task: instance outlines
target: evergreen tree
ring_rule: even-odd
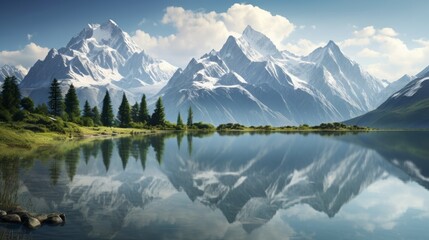
[[[50,87],[49,98],[48,107],[49,105],[49,113],[56,116],[61,116],[63,115],[64,107],[63,99],[60,87],[58,82],[57,79],[54,79]]]
[[[23,99],[22,97],[20,104],[23,109],[26,110],[30,112],[34,112],[34,103],[32,99],[28,97],[24,97]]]
[[[161,97],[159,97],[156,103],[156,106],[151,118],[152,125],[157,126],[157,125],[162,126],[164,126],[166,122],[165,117],[164,109]]]
[[[89,101],[85,101],[83,112],[82,116],[84,117],[91,118],[93,117],[91,108],[88,102]]]
[[[140,104],[139,115],[139,122],[141,122],[147,124],[150,122],[150,118],[147,106],[146,100],[146,96],[144,95],[143,94],[142,99]]]
[[[94,106],[92,109],[92,118],[94,125],[98,126],[102,124],[101,121],[101,117],[99,112],[97,106]]]
[[[74,122],[78,122],[80,117],[79,101],[77,96],[76,91],[73,85],[74,84],[71,84],[68,91],[65,96],[65,102],[64,100],[65,106],[65,111],[68,117],[68,120]]]
[[[92,113],[91,108],[88,102],[89,101],[85,101],[84,108],[81,120],[81,124],[85,126],[93,126],[94,124],[92,117]]]
[[[177,119],[177,126],[179,127],[183,127],[183,125],[184,125],[179,111]]]
[[[39,104],[35,109],[34,112],[40,114],[44,115],[48,115],[49,114],[49,110],[47,105],[45,104],[47,103],[41,103],[43,104]]]
[[[187,125],[188,127],[192,127],[193,123],[193,114],[191,106],[190,106],[188,110],[188,114]]]
[[[121,127],[129,127],[131,122],[131,111],[130,106],[126,97],[125,93],[124,92],[121,104],[118,111],[118,117],[119,123]]]
[[[140,122],[139,117],[139,104],[137,102],[132,106],[131,111],[131,117],[133,122]]]
[[[13,113],[19,110],[20,108],[21,94],[18,86],[16,77],[12,76],[13,77],[7,77],[5,78],[3,83],[1,95],[2,95],[2,104],[5,109],[9,110],[9,112]]]
[[[101,115],[100,119],[102,124],[105,126],[112,126],[113,124],[114,117],[112,108],[110,96],[108,91],[106,89],[106,94],[103,100],[102,112]]]

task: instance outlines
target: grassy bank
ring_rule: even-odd
[[[21,122],[19,123],[0,123],[0,153],[3,155],[10,155],[31,153],[37,150],[43,149],[47,150],[52,147],[66,143],[70,144],[71,142],[84,141],[94,138],[110,137],[141,134],[146,134],[159,132],[159,130],[149,130],[129,128],[101,127],[84,127],[71,123],[66,123],[61,129],[61,131],[55,131],[47,129],[42,131],[38,128],[43,126],[35,126],[31,124]]]

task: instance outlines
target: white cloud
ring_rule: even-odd
[[[386,36],[393,37],[397,36],[399,34],[392,28],[383,28],[379,30],[379,33]]]
[[[27,40],[30,41],[31,41],[31,40],[33,36],[32,34],[27,34]]]
[[[357,55],[357,56],[365,58],[375,58],[380,56],[380,53],[371,49],[367,48],[364,48],[364,49],[360,51]]]
[[[303,56],[307,55],[316,49],[316,48],[321,47],[325,45],[326,44],[322,42],[318,43],[313,43],[312,41],[305,39],[299,39],[297,43],[293,44],[292,43],[288,43],[285,48],[289,51],[295,54]]]
[[[405,74],[413,75],[419,72],[429,64],[429,41],[421,39],[412,40],[420,45],[412,48],[402,40],[394,29],[389,27],[377,29],[372,26],[368,26],[359,30],[353,32],[353,37],[340,42],[340,46],[359,63],[370,73],[378,78],[387,79],[392,81],[398,79]]]
[[[181,7],[168,7],[162,19],[161,23],[165,25],[170,25],[174,27],[176,32],[168,36],[152,36],[142,30],[137,30],[133,36],[134,41],[149,53],[157,57],[165,59],[176,65],[185,66],[192,57],[198,57],[213,49],[219,50],[229,35],[239,36],[246,26],[250,25],[256,30],[264,33],[280,48],[284,47],[283,42],[296,27],[283,16],[273,15],[269,12],[256,6],[245,4],[233,4],[226,12],[218,13],[213,11],[209,12],[202,12],[187,10]]]
[[[39,46],[32,42],[24,47],[23,49],[14,51],[0,51],[0,65],[8,64],[11,65],[20,65],[25,67],[26,68],[30,68],[37,60],[42,59],[46,56],[49,50],[50,49]]]
[[[158,24],[171,26],[175,29],[173,34],[165,36],[152,35],[142,30],[137,30],[132,37],[136,43],[153,56],[164,59],[178,66],[184,67],[192,57],[198,58],[212,49],[219,50],[225,42],[229,35],[240,36],[245,27],[249,25],[268,36],[276,45],[280,49],[285,49],[300,55],[306,55],[318,47],[322,46],[323,42],[314,42],[310,39],[301,39],[293,43],[285,41],[296,28],[310,31],[316,29],[316,25],[296,26],[283,16],[273,14],[256,6],[248,4],[234,4],[224,12],[208,12],[187,10],[181,7],[167,7],[162,20]],[[389,27],[379,28],[370,25],[359,29],[354,26],[350,38],[337,42],[344,52],[359,63],[370,73],[379,78],[391,80],[396,80],[404,74],[414,75],[429,64],[429,41],[422,39],[413,40],[419,46],[411,47],[400,39],[400,34],[394,29]]]
[[[356,37],[361,38],[365,38],[373,36],[376,32],[375,28],[372,26],[368,26],[360,30],[354,31],[353,33]]]
[[[354,46],[366,46],[370,44],[370,39],[366,37],[364,38],[353,38],[347,39],[339,43],[340,46],[344,48]]]

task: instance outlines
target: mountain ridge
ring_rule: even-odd
[[[100,106],[106,90],[110,91],[113,106],[116,110],[120,103],[120,96],[123,92],[127,94],[128,99],[132,102],[140,101],[142,94],[154,95],[164,85],[177,69],[176,67],[163,60],[156,59],[148,55],[135,44],[129,35],[125,32],[111,19],[102,24],[90,24],[73,37],[66,46],[57,50],[51,48],[44,60],[37,61],[20,84],[23,93],[33,98],[36,103],[46,102],[48,89],[54,77],[60,82],[63,93],[68,89],[68,85],[72,83],[76,88],[77,93],[81,101],[82,106],[86,99],[92,105]]]

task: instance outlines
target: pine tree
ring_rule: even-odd
[[[118,111],[118,119],[121,127],[129,127],[131,122],[131,111],[130,106],[126,97],[126,96],[124,92],[121,104]]]
[[[177,119],[177,126],[179,127],[183,127],[183,125],[184,125],[179,111]]]
[[[19,110],[20,108],[21,94],[18,86],[16,77],[12,76],[13,77],[7,77],[5,78],[3,83],[1,95],[2,95],[2,104],[5,109],[9,110],[9,112],[13,113]]]
[[[91,108],[88,102],[89,101],[85,101],[83,112],[81,120],[81,124],[83,124],[85,126],[93,126],[94,124],[92,117],[92,113]]]
[[[165,116],[164,109],[161,97],[159,97],[156,103],[156,106],[151,118],[152,125],[157,126],[157,125],[162,126],[164,126],[166,122],[165,120]]]
[[[54,79],[50,87],[49,98],[48,107],[49,105],[49,110],[50,114],[57,116],[62,116],[64,111],[64,104],[62,95],[60,87],[58,82],[57,79]]]
[[[90,106],[88,102],[89,101],[85,101],[83,112],[82,116],[85,117],[91,118],[93,117],[92,115],[92,111]]]
[[[110,96],[108,91],[106,89],[106,94],[103,100],[102,112],[101,115],[100,119],[102,124],[105,126],[112,126],[113,124],[114,117],[112,108]]]
[[[43,104],[39,104],[35,109],[34,112],[40,114],[44,115],[48,115],[49,114],[49,110],[47,105],[45,104],[47,103],[41,103]]]
[[[139,122],[141,122],[147,124],[150,122],[150,117],[148,111],[146,100],[146,96],[144,95],[143,94],[142,99],[140,104],[139,115]]]
[[[192,127],[193,123],[193,114],[191,106],[190,106],[188,110],[188,114],[187,125],[188,127]]]
[[[139,105],[137,102],[132,106],[131,111],[131,118],[133,122],[139,122]]]
[[[20,104],[23,109],[26,110],[30,112],[34,112],[34,103],[32,99],[28,97],[24,97],[23,99],[22,97]]]
[[[68,117],[68,120],[74,122],[78,122],[80,117],[79,101],[77,96],[76,91],[73,84],[71,84],[67,93],[66,93],[64,102],[65,104],[65,111]]]
[[[98,126],[102,124],[101,121],[101,117],[99,112],[97,106],[94,106],[92,109],[92,118],[94,125]]]

